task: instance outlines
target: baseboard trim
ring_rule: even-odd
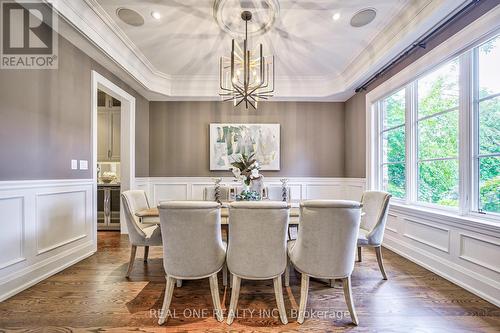
[[[463,267],[436,256],[421,249],[400,241],[387,235],[382,246],[436,274],[464,289],[478,296],[495,305],[500,307],[500,298],[493,296],[495,290],[498,294],[498,288],[488,283],[482,279],[476,278],[474,273]],[[479,286],[474,286],[467,282],[467,280],[471,280]],[[490,292],[484,291],[489,289]]]
[[[56,257],[51,258],[34,269],[30,269],[20,273],[18,271],[15,275],[8,279],[4,280],[0,286],[0,302],[1,302],[30,287],[60,272],[82,260],[92,256],[96,251],[96,249],[92,243],[86,243],[69,250]],[[34,278],[30,278],[30,276],[35,276]],[[40,271],[40,275],[36,273]]]

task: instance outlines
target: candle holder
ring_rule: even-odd
[[[282,188],[282,201],[287,202],[288,202],[288,185],[287,187],[288,180],[287,178],[284,178],[280,179],[280,180]]]
[[[214,184],[214,195],[215,201],[220,204],[221,204],[221,200],[220,199],[221,193],[220,184],[222,180],[222,178],[213,178]]]

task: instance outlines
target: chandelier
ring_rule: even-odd
[[[231,52],[229,57],[223,56],[220,59],[219,69],[220,89],[220,95],[224,101],[232,101],[235,107],[244,102],[247,110],[251,105],[255,110],[259,101],[268,99],[273,96],[274,90],[274,56],[263,56],[263,47],[260,43],[257,56],[250,51],[248,40],[248,23],[252,18],[252,13],[248,11],[243,11],[240,16],[245,23],[245,38],[241,45],[232,38]]]

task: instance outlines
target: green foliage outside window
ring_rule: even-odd
[[[418,121],[418,200],[445,206],[458,207],[459,191],[458,141],[459,135],[458,130],[459,126],[458,109]],[[458,59],[442,67],[430,75],[419,80],[418,113],[419,118],[425,117],[458,107],[459,98],[458,79]],[[405,126],[382,132],[383,152],[383,180],[387,190],[396,197],[404,198],[406,194],[405,159]],[[479,208],[485,211],[500,213],[500,157],[496,156],[480,157],[479,164]],[[479,105],[479,154],[496,154],[500,152],[500,96],[483,101]],[[405,105],[404,89],[384,99],[384,130],[404,123]],[[479,97],[489,96],[497,92],[481,87]],[[487,44],[482,50],[490,51],[494,48]],[[449,158],[445,160],[431,160],[436,159]]]
[[[479,103],[479,144],[478,151],[480,155],[496,154],[500,153],[500,97],[495,97],[484,100]],[[479,209],[488,212],[500,213],[500,156],[495,156],[479,157]],[[500,93],[500,36],[493,39],[479,47],[479,97],[482,98],[494,95]]]
[[[500,213],[500,156],[493,156],[491,157],[482,157],[479,161],[479,208],[484,211],[491,212]],[[496,97],[485,101],[479,104],[479,154],[492,154],[500,152],[500,98]]]
[[[458,106],[459,99],[458,60],[454,60],[418,81],[418,117],[421,118],[434,115],[437,113],[452,110],[443,114],[420,120],[418,124],[418,201],[453,207],[458,207],[458,109],[453,109]],[[446,160],[428,160],[438,158],[455,158]]]
[[[406,194],[405,163],[405,127],[403,126],[388,131],[383,134],[384,149],[383,156],[383,163],[391,162],[391,164],[384,165],[383,173],[387,191],[397,198],[404,198]],[[390,96],[384,100],[384,108],[385,112],[384,121],[384,128],[391,128],[405,123],[405,91],[404,89]]]

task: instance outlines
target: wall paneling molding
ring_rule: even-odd
[[[81,180],[58,180],[8,181],[0,182],[0,217],[2,228],[0,235],[0,301],[5,299],[31,286],[94,253],[97,249],[95,212],[93,210],[93,182],[90,178]]]

